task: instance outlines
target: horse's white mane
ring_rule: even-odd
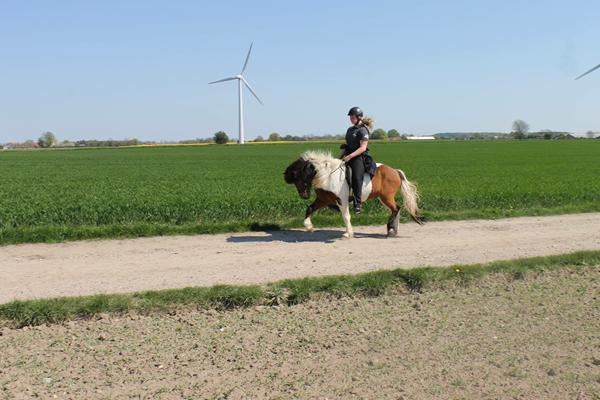
[[[317,188],[329,189],[331,176],[334,171],[339,168],[343,161],[333,157],[330,152],[320,151],[306,151],[301,156],[302,159],[311,163],[312,163],[316,170],[316,175],[313,181],[313,185]]]

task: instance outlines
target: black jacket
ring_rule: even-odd
[[[369,132],[367,128],[363,125],[354,125],[349,127],[346,133],[345,140],[346,140],[345,153],[346,155],[352,153],[360,147],[360,142],[364,140],[369,140]]]
[[[355,125],[348,128],[346,135],[346,144],[342,145],[344,150],[344,155],[350,154],[356,150],[360,147],[360,142],[364,140],[369,140],[369,132],[368,128],[363,125],[357,126]],[[376,171],[376,164],[370,155],[367,147],[367,151],[358,156],[363,160],[365,169],[371,176],[374,176]]]

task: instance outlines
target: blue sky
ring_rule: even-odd
[[[42,131],[51,130],[61,139],[135,137],[147,140],[174,140],[210,136],[219,129],[237,137],[237,96],[235,82],[209,86],[207,82],[240,72],[249,43],[255,41],[246,76],[266,104],[262,107],[246,93],[246,131],[249,138],[275,131],[284,134],[344,133],[348,123],[345,114],[349,106],[358,105],[375,118],[377,127],[418,134],[446,131],[507,131],[516,117],[528,121],[532,128],[576,131],[600,130],[600,70],[576,82],[572,78],[600,62],[600,3],[588,1],[388,1],[222,2],[195,1],[1,1],[0,8],[0,142],[37,138]]]

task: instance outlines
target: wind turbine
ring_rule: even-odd
[[[600,64],[596,66],[582,74],[576,78],[574,79],[577,80],[594,71],[600,68]]]
[[[243,113],[243,85],[245,85],[258,101],[262,106],[263,103],[243,75],[248,63],[252,48],[253,43],[251,43],[247,56],[240,74],[219,80],[208,83],[211,84],[233,80],[238,80],[239,111],[239,143],[244,145],[244,136]]]

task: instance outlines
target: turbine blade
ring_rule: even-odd
[[[242,75],[242,78],[241,78],[245,85],[250,91],[258,101],[261,105],[265,105],[255,92],[245,78]]]
[[[586,72],[582,74],[576,78],[574,79],[577,80],[594,71],[600,68],[600,64],[599,64]]]
[[[253,42],[252,41],[244,64],[242,70],[240,74],[243,74],[247,66],[251,52],[253,44]]]
[[[228,77],[230,78],[226,78],[219,80],[211,82],[208,83],[211,84],[227,81],[238,79],[235,77]]]

